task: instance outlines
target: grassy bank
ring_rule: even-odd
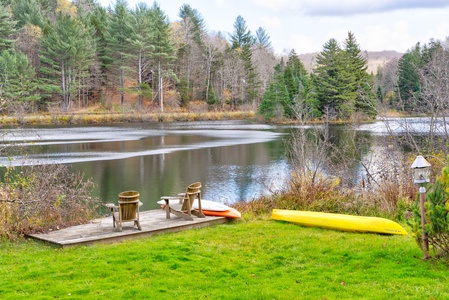
[[[85,299],[449,299],[447,266],[439,262],[421,261],[422,253],[411,236],[389,236],[349,233],[312,228],[307,228],[292,224],[269,220],[255,220],[234,223],[141,239],[117,244],[57,249],[31,241],[23,243],[0,243],[0,268],[2,275],[0,290],[0,299],[52,299],[56,298]]]
[[[88,112],[58,113],[50,114],[29,115],[17,116],[2,116],[0,119],[0,125],[51,125],[80,124],[96,124],[119,123],[161,122],[184,121],[226,120],[235,119],[246,119],[253,118],[257,115],[252,111],[238,111],[216,112],[176,112],[154,113],[135,111],[127,112],[96,112],[98,113]]]

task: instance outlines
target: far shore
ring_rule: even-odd
[[[175,112],[150,112],[131,110],[124,112],[91,112],[81,111],[65,112],[33,114],[23,114],[6,115],[0,116],[0,126],[45,125],[73,125],[96,124],[127,123],[166,122],[180,122],[203,121],[226,120],[256,120],[264,123],[264,120],[258,116],[256,112],[251,110],[231,111],[216,111],[194,112],[177,111]],[[373,122],[375,119],[368,120],[355,117],[351,120],[341,120],[341,119],[329,121],[332,124],[340,124],[356,122],[359,123]],[[381,113],[378,117],[394,118],[403,117],[412,117],[409,115],[395,111],[387,111]],[[281,124],[294,124],[299,122],[296,120],[272,120],[272,123]],[[323,119],[306,120],[306,124],[320,124],[327,121]]]

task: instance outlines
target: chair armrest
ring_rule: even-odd
[[[180,199],[180,197],[174,196],[163,196],[159,199],[163,200],[167,199],[168,200],[173,200]]]
[[[164,200],[165,200],[166,204],[169,205],[169,200],[179,200],[179,203],[182,203],[183,197],[179,196],[180,197],[174,196],[164,196],[159,199]]]
[[[119,207],[112,203],[106,203],[102,205],[104,205],[104,206],[112,210],[112,209],[117,208]]]

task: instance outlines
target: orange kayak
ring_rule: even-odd
[[[205,200],[201,200],[202,211],[204,215],[211,216],[219,216],[229,218],[239,218],[241,217],[241,213],[235,209],[218,202],[209,200]],[[166,201],[162,200],[157,202],[163,209],[165,202]],[[193,209],[197,209],[198,206],[195,199],[195,201],[193,204]],[[180,202],[177,200],[169,200],[178,203]]]

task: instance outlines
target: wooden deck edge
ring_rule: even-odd
[[[153,230],[138,231],[124,235],[112,236],[101,238],[96,237],[58,242],[43,238],[39,236],[32,235],[28,235],[25,237],[43,242],[50,245],[63,248],[68,247],[82,245],[91,245],[99,243],[112,243],[121,242],[127,240],[146,237],[159,234],[180,232],[184,230],[191,229],[206,227],[211,225],[222,224],[232,222],[232,220],[225,218],[217,218],[206,222],[195,223],[189,224],[184,224],[167,228],[164,228]]]

